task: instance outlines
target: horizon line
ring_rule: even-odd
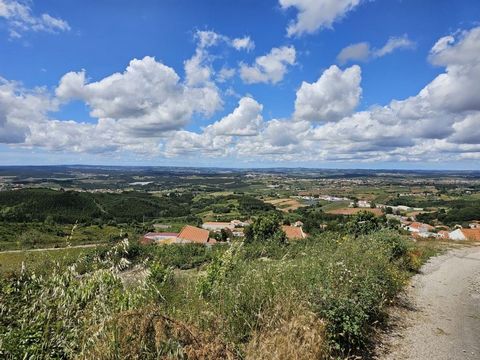
[[[399,168],[358,168],[354,167],[350,168],[342,167],[320,167],[298,166],[267,166],[263,167],[259,166],[247,167],[238,167],[216,166],[200,165],[196,166],[188,165],[183,166],[179,165],[117,165],[95,164],[45,164],[41,165],[29,164],[7,165],[0,164],[0,168],[17,167],[96,167],[119,168],[176,168],[199,169],[214,169],[237,170],[257,170],[280,169],[289,169],[293,170],[295,169],[318,170],[346,170],[381,171],[397,171],[406,172],[410,171],[423,172],[480,172],[480,169],[449,169],[445,168],[433,169],[425,169],[413,168],[409,169]]]

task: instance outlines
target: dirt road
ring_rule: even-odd
[[[379,355],[378,359],[391,360],[450,360],[459,359],[476,360],[480,359],[480,247],[472,247],[452,250],[444,255],[434,258],[422,268],[422,272],[414,277],[406,297],[406,302],[409,306],[395,311],[394,317],[398,318],[398,326],[388,336],[384,344],[383,355]]]
[[[13,250],[8,250],[0,251],[0,254],[16,253],[31,252],[35,252],[52,251],[69,249],[74,248],[90,248],[98,246],[100,244],[84,244],[82,245],[77,245],[66,247],[60,247],[40,248],[31,249]]]

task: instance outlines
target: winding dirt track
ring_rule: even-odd
[[[59,250],[63,250],[75,248],[90,248],[95,247],[100,245],[98,244],[85,244],[81,245],[77,245],[66,247],[58,247],[42,248],[28,249],[12,250],[8,250],[0,251],[0,254],[16,253],[31,252],[55,251]]]
[[[459,359],[476,360],[480,359],[480,246],[452,250],[441,256],[431,259],[422,269],[421,273],[413,278],[407,294],[406,303],[410,305],[398,311],[394,316],[400,319],[399,324],[384,343],[383,355],[379,355],[377,359],[392,360],[450,360]]]

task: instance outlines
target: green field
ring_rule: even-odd
[[[22,263],[30,270],[41,272],[48,272],[48,267],[53,267],[54,263],[70,264],[78,260],[80,256],[91,253],[95,250],[91,248],[66,248],[64,249],[33,251],[9,252],[0,252],[0,275],[11,272],[19,272],[22,268]]]

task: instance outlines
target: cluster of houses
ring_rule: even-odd
[[[192,243],[210,246],[217,243],[217,240],[210,236],[211,232],[217,233],[223,230],[228,230],[232,233],[233,237],[244,237],[244,227],[250,225],[251,221],[245,221],[233,220],[229,222],[207,222],[203,223],[201,228],[189,225],[184,226],[179,233],[167,232],[148,232],[140,238],[139,242],[144,245],[155,244],[181,244]],[[289,240],[297,240],[306,238],[307,234],[303,230],[303,223],[298,221],[291,225],[282,225],[282,229]]]
[[[210,231],[189,225],[185,225],[179,233],[161,232],[149,232],[144,235],[139,241],[142,245],[157,244],[178,244],[193,243],[205,245],[210,246],[216,243],[217,241],[210,237]]]
[[[233,220],[229,222],[206,222],[202,224],[202,228],[211,231],[215,232],[219,232],[222,230],[227,230],[231,231],[234,237],[244,237],[244,227],[250,225],[250,221]]]
[[[459,225],[457,225],[455,229],[451,231],[446,230],[442,230],[436,231],[436,228],[428,224],[417,222],[409,222],[402,225],[404,229],[408,230],[414,237],[425,238],[431,238],[448,239],[458,241],[480,241],[480,223],[478,222],[471,223],[468,228],[464,228]]]
[[[356,202],[354,201],[350,202],[350,207],[367,208],[372,208],[372,207],[376,208],[385,209],[389,208],[391,209],[393,213],[397,214],[410,212],[423,211],[423,208],[410,207],[405,205],[395,205],[375,204],[370,202],[366,200],[359,200]]]

